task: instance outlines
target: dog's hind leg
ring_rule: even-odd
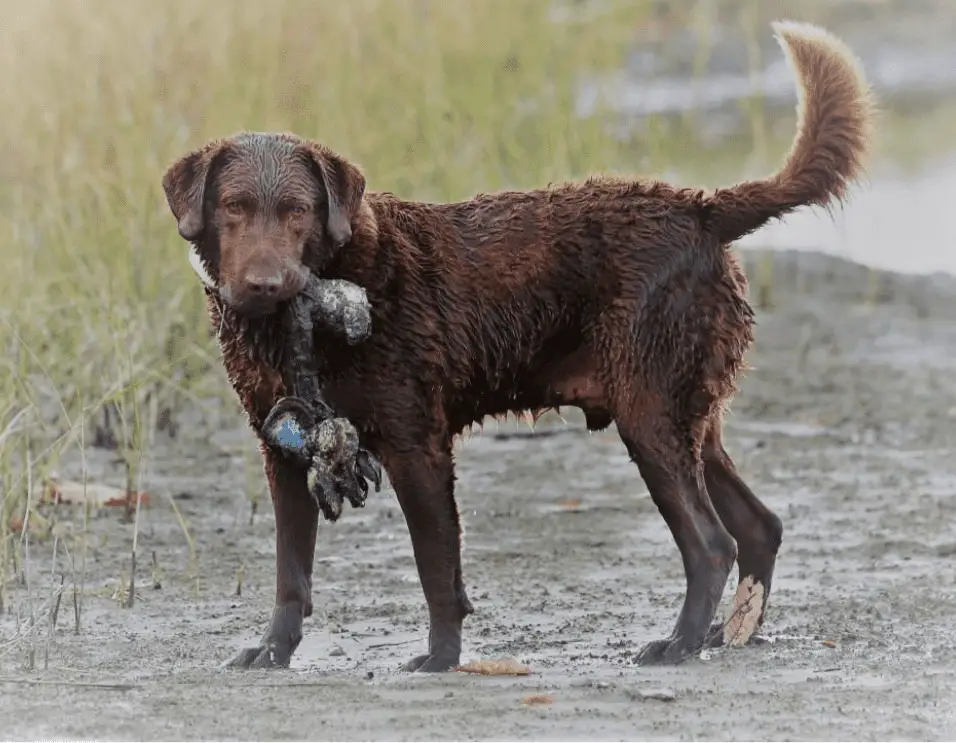
[[[703,647],[736,555],[735,543],[712,506],[704,482],[703,464],[698,453],[704,423],[681,426],[663,409],[639,409],[640,400],[626,414],[616,416],[618,431],[631,457],[635,461],[655,503],[673,535],[682,557],[686,579],[685,599],[676,624],[670,636],[665,639],[652,642],[643,648],[637,659],[640,665],[670,665],[679,663]],[[645,395],[643,402],[653,399]]]
[[[719,517],[738,544],[738,585],[729,619],[712,626],[708,645],[715,648],[722,645],[741,646],[755,638],[755,633],[762,625],[769,596],[777,554],[782,540],[783,527],[779,518],[757,498],[739,476],[732,460],[723,447],[721,437],[721,419],[715,416],[709,427],[702,452],[706,487]]]

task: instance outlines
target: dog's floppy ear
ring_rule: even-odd
[[[358,167],[320,144],[309,142],[305,145],[309,156],[318,168],[326,193],[328,212],[326,231],[336,248],[343,247],[352,237],[352,222],[359,210],[365,193],[366,179]]]
[[[210,168],[214,159],[223,149],[224,143],[220,140],[215,140],[185,155],[170,166],[164,175],[162,183],[169,208],[177,220],[179,234],[187,241],[194,242],[200,238],[205,227],[203,212],[205,187]]]

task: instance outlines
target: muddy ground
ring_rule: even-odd
[[[750,372],[728,420],[728,445],[748,483],[783,518],[786,530],[765,631],[772,644],[714,652],[675,668],[635,668],[632,655],[646,642],[669,633],[685,589],[679,557],[668,531],[613,431],[589,436],[578,416],[541,421],[534,437],[522,422],[492,423],[460,444],[458,493],[466,531],[465,576],[477,613],[467,621],[463,660],[512,656],[532,668],[530,677],[416,676],[400,672],[399,664],[424,648],[427,619],[403,519],[390,487],[320,531],[314,590],[316,613],[289,671],[222,671],[221,664],[260,634],[273,600],[273,520],[265,507],[250,527],[245,473],[234,452],[250,443],[237,418],[209,444],[209,427],[185,427],[176,440],[159,444],[146,486],[155,499],[141,514],[137,603],[125,610],[112,595],[127,565],[132,529],[111,511],[94,518],[81,632],[74,635],[72,600],[67,589],[54,638],[14,638],[17,615],[0,616],[0,734],[7,739],[602,739],[951,739],[956,733],[956,325],[956,279],[880,275],[877,283],[860,267],[815,254],[783,253],[776,256],[776,309],[762,312]],[[51,588],[49,544],[31,547],[33,607],[40,616]],[[122,483],[123,474],[103,451],[89,451],[91,473],[106,482]],[[196,568],[190,566],[188,541],[165,495],[172,495],[197,549]],[[10,586],[22,625],[30,603],[24,587]],[[530,694],[551,695],[554,703],[530,707],[521,701]],[[150,561],[155,552],[160,586],[154,589]],[[59,518],[79,524],[80,515],[63,508]],[[77,474],[75,462],[63,462],[62,477]],[[34,646],[34,671],[22,667]],[[61,550],[60,570],[73,579]],[[242,596],[235,596],[241,566]]]

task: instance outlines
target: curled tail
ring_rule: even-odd
[[[826,30],[810,24],[779,20],[772,24],[777,39],[786,55],[798,81],[797,133],[789,154],[781,170],[773,176],[720,189],[705,199],[709,227],[723,243],[729,243],[804,205],[826,206],[833,200],[843,201],[850,183],[860,175],[870,150],[875,111],[871,94],[859,61],[844,43]]]

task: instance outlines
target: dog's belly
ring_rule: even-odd
[[[529,412],[536,417],[548,410],[568,406],[580,408],[584,412],[589,430],[599,430],[607,427],[612,420],[606,392],[598,377],[598,356],[590,346],[582,346],[565,355],[544,360],[539,365],[516,373],[511,384],[496,387],[483,380],[460,392],[447,402],[448,416],[454,428],[460,430],[487,417],[496,417]]]

